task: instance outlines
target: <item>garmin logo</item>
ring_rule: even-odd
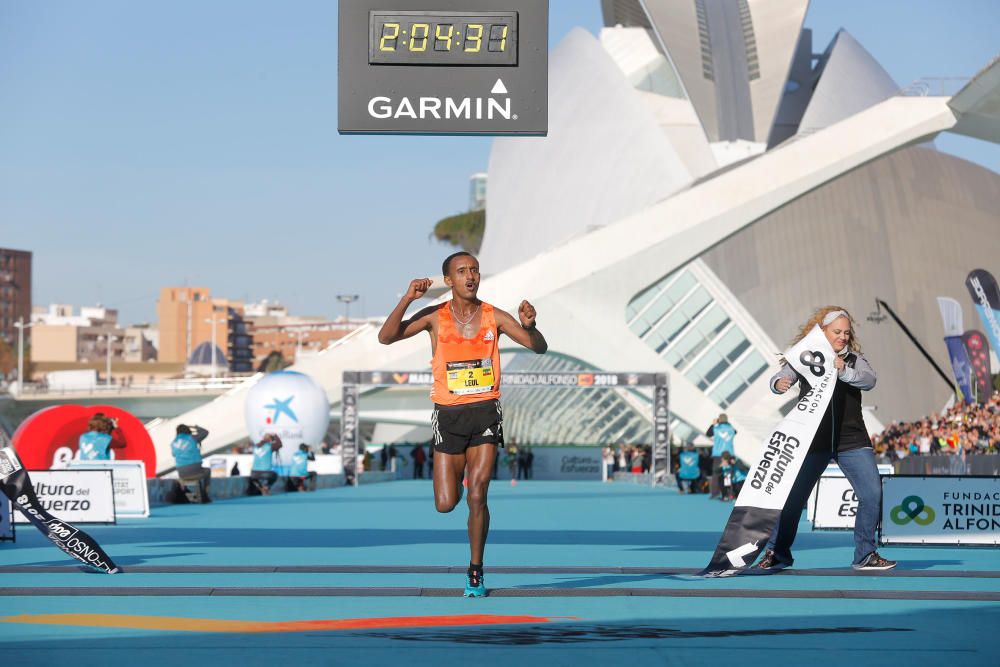
[[[512,112],[510,97],[504,97],[501,101],[493,97],[457,98],[421,97],[414,99],[404,97],[397,100],[384,96],[377,96],[370,99],[367,109],[370,117],[381,120],[406,118],[415,119],[437,119],[493,120],[498,119],[517,120],[518,116]],[[507,95],[507,89],[499,78],[490,93],[494,95]]]

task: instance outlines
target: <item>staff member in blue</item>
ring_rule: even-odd
[[[713,438],[712,461],[712,474],[710,480],[710,498],[721,497],[722,491],[722,479],[721,470],[723,453],[728,452],[731,456],[735,456],[734,447],[734,439],[737,431],[729,422],[726,414],[722,413],[707,430],[706,435]]]
[[[300,491],[310,490],[308,482],[312,482],[312,490],[315,490],[316,486],[317,472],[308,470],[308,462],[315,459],[314,455],[310,450],[309,446],[302,442],[297,450],[292,456],[292,463],[289,475],[290,488]]]
[[[699,456],[692,443],[687,443],[683,451],[679,452],[678,459],[679,467],[677,472],[678,488],[680,493],[694,493],[697,487],[696,482],[700,479],[701,475],[699,463]]]
[[[171,450],[174,457],[179,478],[184,482],[192,482],[197,483],[199,491],[199,498],[202,503],[212,502],[209,496],[209,482],[211,475],[211,471],[202,465],[201,443],[207,436],[209,432],[200,426],[190,426],[182,424],[177,426],[175,439],[171,442]]]
[[[78,441],[79,459],[83,461],[100,461],[111,460],[110,449],[121,449],[126,447],[126,442],[120,430],[117,426],[117,420],[108,417],[102,413],[97,413],[88,421],[88,431],[80,435]]]
[[[251,481],[260,491],[264,495],[269,495],[271,487],[277,479],[278,475],[273,469],[273,454],[281,448],[282,444],[279,436],[273,433],[269,433],[264,435],[260,442],[253,447],[253,462],[251,472]]]

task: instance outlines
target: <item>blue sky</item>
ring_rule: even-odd
[[[413,276],[432,275],[450,249],[428,238],[434,221],[467,207],[469,174],[487,168],[490,138],[338,136],[336,129],[337,3],[330,0],[234,0],[153,2],[0,0],[0,246],[34,251],[34,302],[117,306],[126,322],[153,321],[159,287],[184,284],[209,287],[214,295],[246,300],[281,299],[297,314],[339,315],[336,293],[359,293],[363,300],[351,314],[385,314]],[[819,52],[842,26],[859,40],[901,85],[924,76],[971,76],[1000,48],[1000,3],[993,0],[813,0],[805,24],[814,30],[814,48]],[[600,0],[551,0],[550,45],[554,45],[575,25],[596,33],[601,27]],[[1000,172],[1000,147],[960,137],[942,136],[937,147]]]

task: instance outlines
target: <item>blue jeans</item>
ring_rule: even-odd
[[[881,511],[882,492],[880,479],[872,448],[860,448],[838,453],[836,457],[825,451],[808,453],[793,485],[777,525],[766,548],[773,550],[778,561],[789,564],[793,561],[791,547],[797,533],[802,510],[812,489],[831,460],[835,459],[851,484],[860,502],[855,520],[854,537],[855,547],[853,563],[858,564],[876,549],[875,535]]]

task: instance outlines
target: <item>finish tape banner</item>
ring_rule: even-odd
[[[36,495],[29,476],[13,448],[0,448],[0,490],[28,520],[56,546],[67,554],[93,569],[111,574],[119,572],[118,568],[93,538],[78,528],[49,514],[41,505]]]
[[[730,517],[710,562],[700,575],[717,577],[737,574],[752,564],[772,533],[833,394],[837,373],[833,363],[836,355],[821,328],[817,324],[810,333],[784,353],[784,358],[799,375],[806,380],[810,388],[799,400],[795,407],[772,431],[740,492]]]
[[[945,476],[912,476],[896,475],[882,478],[883,495],[880,540],[881,545],[951,545],[1000,546],[1000,477]]]

